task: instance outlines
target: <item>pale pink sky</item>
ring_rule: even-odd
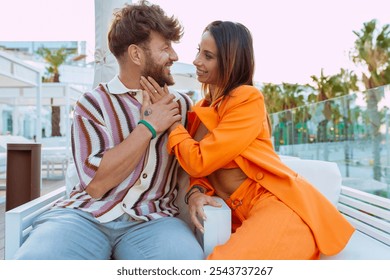
[[[375,18],[382,24],[390,24],[390,0],[298,0],[241,0],[237,1],[221,0],[149,0],[165,9],[168,15],[175,15],[182,23],[185,29],[185,34],[180,44],[175,46],[181,62],[192,63],[203,28],[210,22],[217,19],[241,22],[251,30],[254,39],[256,64],[255,81],[279,83],[279,82],[302,83],[311,82],[310,75],[320,75],[320,70],[324,67],[325,75],[337,74],[341,67],[353,70],[353,66],[348,57],[348,52],[352,47],[356,37],[352,32],[362,29],[363,23]],[[94,0],[0,0],[0,41],[77,40],[87,40],[88,56],[93,60],[94,42]]]

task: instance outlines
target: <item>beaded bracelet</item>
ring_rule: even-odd
[[[140,124],[142,124],[146,126],[151,133],[152,135],[152,139],[154,139],[155,138],[157,134],[155,130],[152,125],[145,120],[141,120],[137,123]]]

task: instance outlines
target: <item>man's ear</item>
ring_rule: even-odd
[[[128,52],[129,59],[135,64],[137,65],[141,65],[142,64],[143,56],[143,51],[141,48],[134,44],[131,44],[128,48],[127,52]]]

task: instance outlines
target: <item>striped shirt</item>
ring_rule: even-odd
[[[94,199],[84,190],[94,177],[105,152],[122,142],[132,131],[136,127],[139,120],[142,101],[142,92],[134,90],[127,89],[117,76],[107,84],[101,84],[91,92],[83,94],[78,101],[75,107],[72,129],[72,146],[73,156],[80,182],[72,190],[69,198],[58,202],[55,206],[79,209],[90,213],[101,222],[109,222],[126,213],[133,219],[146,221],[168,216],[174,216],[178,214],[178,207],[174,204],[178,193],[177,178],[178,163],[173,155],[169,155],[166,148],[167,140],[167,132],[163,133],[151,140],[148,150],[135,168],[122,183],[110,190],[101,199]],[[189,97],[185,94],[175,92],[182,117],[182,124],[185,125],[187,112],[191,104]]]

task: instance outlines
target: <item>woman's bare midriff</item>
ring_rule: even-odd
[[[209,181],[215,190],[216,194],[223,199],[229,198],[232,193],[244,182],[247,177],[241,169],[237,168],[230,169],[220,169],[215,171],[207,177]]]
[[[213,172],[213,173],[207,176],[209,181],[215,190],[216,194],[220,197],[224,199],[229,198],[232,193],[244,182],[247,177],[242,170],[238,168],[224,169],[223,168]],[[195,141],[200,141],[208,132],[207,128],[201,122],[194,137]]]

